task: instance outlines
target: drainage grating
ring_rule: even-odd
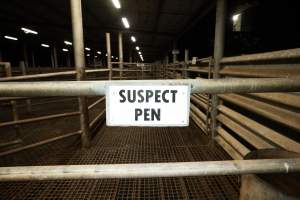
[[[6,157],[0,160],[0,166],[33,165],[76,164],[98,164],[131,163],[172,162],[202,161],[213,160],[222,160],[231,158],[217,145],[213,146],[206,146],[207,140],[193,124],[189,127],[183,128],[129,128],[103,127],[95,137],[91,148],[87,150],[80,149],[77,138],[49,145],[33,150]],[[239,191],[239,176],[210,176],[208,177],[159,178],[139,179],[114,179],[92,180],[74,180],[0,183],[0,199],[238,199]]]

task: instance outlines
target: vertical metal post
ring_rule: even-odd
[[[219,79],[220,77],[219,71],[220,69],[220,62],[224,54],[224,46],[225,32],[226,14],[227,4],[227,0],[217,0],[216,11],[216,18],[215,31],[214,52],[214,69],[213,78],[215,79]],[[217,120],[218,111],[217,109],[219,102],[218,96],[213,94],[212,99],[212,111],[211,115],[212,119],[212,140],[213,142],[215,137],[217,133],[216,129],[218,125]]]
[[[111,55],[111,46],[110,37],[110,33],[106,33],[106,39],[107,55],[107,63],[109,71],[109,80],[113,79],[112,78],[112,70]]]
[[[186,70],[188,68],[189,62],[189,50],[187,49],[185,49],[185,58],[184,56],[185,64],[185,69],[184,73],[183,74],[184,78],[187,78],[188,74],[188,72]]]
[[[169,65],[168,67],[169,63],[169,57],[167,54],[166,59],[166,63],[164,71],[165,75],[165,79],[168,79],[168,69]]]
[[[35,68],[36,67],[35,58],[35,57],[33,50],[31,55],[32,57],[32,67]]]
[[[23,76],[27,74],[26,70],[25,63],[24,61],[20,61],[19,65],[21,72]],[[26,100],[27,112],[31,112],[32,109],[31,104],[31,100],[29,99]]]
[[[121,71],[120,72],[120,79],[122,79],[123,75],[123,71],[122,71],[124,67],[123,62],[124,61],[123,56],[123,37],[121,32],[120,31],[118,35],[119,49],[119,63],[120,61],[119,67]]]
[[[13,121],[18,121],[19,119],[19,117],[17,109],[17,102],[13,100],[11,102],[10,100],[12,111]],[[10,63],[5,63],[5,69],[6,77],[10,77],[12,76],[12,72],[11,65]],[[15,131],[16,131],[16,135],[17,139],[21,139],[21,130],[19,125],[14,125]]]
[[[72,21],[73,36],[74,50],[75,63],[77,75],[77,81],[81,81],[85,79],[85,66],[84,47],[83,32],[82,15],[82,11],[81,0],[70,0],[71,5]],[[89,121],[88,110],[87,101],[86,97],[81,96],[83,97],[79,97],[80,122],[82,134],[81,132],[81,138],[82,146],[86,148],[90,146],[89,129]]]
[[[54,68],[55,68],[54,57],[52,49],[51,51],[51,67]]]
[[[129,63],[132,63],[133,61],[132,50],[132,46],[130,44],[129,53]]]
[[[25,44],[23,46],[23,54],[24,58],[25,66],[26,67],[28,68],[29,66],[28,59],[27,48]]]
[[[54,45],[52,50],[53,54],[54,66],[56,69],[58,66],[57,50],[55,46]]]
[[[67,67],[71,67],[71,65],[70,54],[67,54]]]
[[[176,42],[174,42],[172,54],[173,54],[173,63],[175,64],[177,61],[177,54],[175,53],[178,53],[174,51],[177,50],[176,47]]]

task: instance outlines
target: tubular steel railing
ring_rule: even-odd
[[[259,173],[288,173],[300,171],[300,159],[243,160],[244,156],[254,149],[279,148],[300,153],[300,145],[296,137],[281,131],[283,126],[298,133],[300,118],[297,110],[300,106],[294,102],[300,99],[294,92],[300,92],[300,79],[297,74],[299,70],[296,65],[289,63],[290,59],[298,59],[299,50],[291,50],[291,54],[286,51],[262,54],[255,54],[255,56],[245,56],[229,58],[225,58],[221,61],[222,67],[219,72],[222,78],[217,80],[210,80],[213,62],[212,58],[197,61],[204,66],[189,66],[189,63],[180,63],[164,65],[153,71],[157,72],[158,77],[165,76],[169,78],[185,78],[180,80],[132,80],[120,81],[116,80],[108,81],[69,81],[47,82],[6,82],[0,83],[0,97],[13,97],[76,96],[104,96],[106,86],[115,84],[122,85],[140,84],[147,85],[162,85],[191,84],[191,117],[206,135],[212,132],[210,125],[212,118],[209,114],[211,110],[211,99],[210,94],[217,94],[222,101],[218,106],[218,114],[216,118],[218,125],[216,130],[218,134],[213,138],[236,160],[230,161],[171,163],[127,164],[113,165],[60,166],[26,167],[14,167],[0,168],[0,181],[31,180],[75,179],[96,178],[134,178],[196,176]],[[137,72],[132,69],[111,69],[111,71],[124,72]],[[90,110],[105,99],[101,98],[89,106]],[[103,110],[89,126],[95,126],[95,120],[101,118],[105,111]],[[280,59],[280,64],[273,63],[265,65],[262,61],[276,62]],[[284,69],[284,63],[287,59],[288,67]],[[262,121],[254,120],[258,116]],[[263,73],[258,76],[260,69]],[[70,135],[81,133],[80,132],[68,134]],[[248,63],[255,62],[254,66]],[[273,128],[275,123],[277,127]]]

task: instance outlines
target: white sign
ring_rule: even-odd
[[[106,122],[108,126],[148,126],[167,127],[176,126],[180,127],[189,125],[190,95],[190,85],[142,85],[144,86],[136,85],[109,85],[106,89]]]

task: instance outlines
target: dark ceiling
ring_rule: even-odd
[[[112,39],[113,53],[117,56],[117,32],[124,31],[125,53],[125,58],[129,53],[129,49],[132,44],[129,36],[134,35],[138,40],[136,44],[142,48],[145,61],[150,62],[161,58],[171,48],[173,41],[177,40],[186,32],[195,26],[201,18],[214,8],[215,1],[207,0],[120,0],[122,7],[119,11],[113,5],[111,0],[82,0],[83,6],[83,15],[85,39],[85,45],[95,50],[101,50],[105,51],[105,43],[104,38],[105,32],[112,32]],[[72,40],[70,9],[69,0],[2,0],[0,8],[0,17],[1,35],[8,34],[15,35],[21,38],[25,35],[20,31],[20,27],[25,27],[30,28],[39,32],[38,38],[30,42],[47,42],[59,46],[63,46],[63,40]],[[127,16],[131,26],[129,30],[124,30],[121,20],[121,16]]]

